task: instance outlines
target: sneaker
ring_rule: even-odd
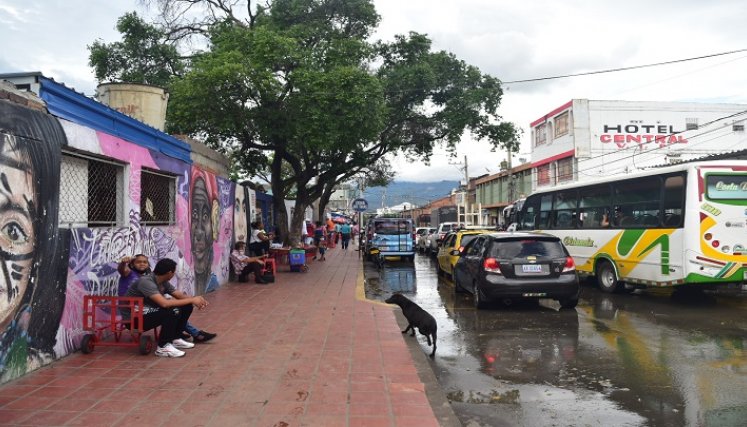
[[[217,334],[204,331],[201,330],[199,333],[194,339],[195,342],[201,342],[203,343],[208,341],[216,337],[218,335]]]
[[[255,280],[256,283],[259,284],[267,284],[269,283],[260,277],[256,277]]]
[[[155,351],[155,355],[161,357],[181,357],[185,355],[185,352],[177,349],[171,343],[167,343],[164,347],[157,346]]]
[[[179,338],[172,341],[172,345],[177,348],[184,349],[192,348],[196,345],[193,343],[191,343],[183,339]]]

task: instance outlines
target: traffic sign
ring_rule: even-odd
[[[352,200],[352,209],[356,211],[357,212],[363,212],[367,210],[368,208],[368,203],[365,199],[359,198]]]

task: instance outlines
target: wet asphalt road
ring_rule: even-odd
[[[576,310],[559,310],[558,304],[550,300],[507,307],[498,304],[486,310],[474,310],[471,294],[456,294],[450,281],[437,277],[434,258],[418,255],[413,263],[389,262],[379,271],[370,262],[365,265],[366,294],[369,299],[383,300],[396,291],[402,292],[432,314],[438,322],[438,350],[431,366],[455,413],[464,426],[747,426],[747,296],[715,296],[682,297],[660,292],[628,295],[608,295],[589,285],[583,287],[581,300]],[[423,352],[430,352],[423,336],[417,334]]]

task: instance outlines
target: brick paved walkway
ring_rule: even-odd
[[[356,299],[356,285],[362,278],[361,263],[355,250],[344,251],[339,248],[328,251],[326,262],[311,261],[309,273],[291,273],[282,265],[273,285],[264,285],[232,283],[207,296],[210,303],[208,310],[194,313],[191,319],[195,325],[220,334],[213,342],[198,345],[179,360],[139,355],[134,348],[97,347],[91,355],[75,353],[53,364],[0,387],[0,424],[30,425],[261,426],[438,426],[437,422],[391,308]]]

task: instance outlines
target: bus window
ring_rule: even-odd
[[[531,196],[527,198],[522,208],[520,216],[520,229],[525,230],[532,230],[536,229],[536,218],[538,214],[539,210],[539,200],[540,200],[538,196]]]
[[[680,227],[682,224],[682,220],[684,197],[684,192],[685,180],[683,175],[666,177],[664,182],[663,211],[663,225],[666,227]]]
[[[661,191],[661,181],[659,177],[653,176],[645,178],[615,183],[613,185],[615,196],[614,202],[615,206],[615,211],[613,221],[614,226],[626,228],[645,228],[658,227],[660,224],[659,218]]]
[[[554,210],[553,228],[558,229],[567,229],[576,227],[577,192],[573,190],[572,190],[555,193]]]
[[[550,220],[552,212],[552,194],[541,195],[540,204],[539,217],[536,226],[537,229],[546,229],[550,228]]]
[[[601,185],[593,187],[586,188],[580,193],[579,208],[580,228],[601,228],[609,226],[609,215],[611,203],[610,190],[609,185]]]

